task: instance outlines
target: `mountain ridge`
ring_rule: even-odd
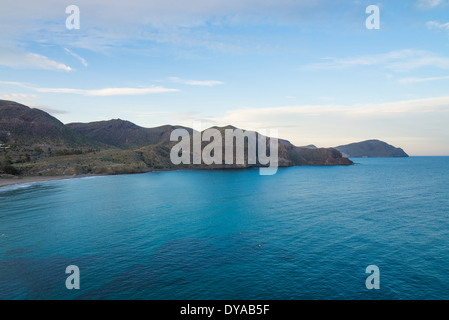
[[[62,123],[58,119],[39,109],[26,106],[12,101],[0,100],[0,143],[7,144],[22,145],[45,144],[70,147],[99,147],[98,143],[91,141],[84,136],[73,131]]]
[[[49,176],[91,174],[110,174],[137,173],[157,170],[250,168],[264,166],[257,162],[255,166],[248,163],[246,158],[243,165],[228,165],[223,162],[211,165],[202,164],[196,165],[184,164],[175,166],[170,159],[171,149],[178,141],[170,141],[170,135],[173,129],[185,129],[190,137],[195,130],[186,127],[170,125],[165,125],[153,128],[143,128],[127,120],[116,119],[86,123],[72,123],[65,125],[60,121],[42,110],[30,108],[17,102],[0,100],[0,167],[0,174],[9,174],[35,176],[42,175]],[[331,148],[306,148],[293,146],[288,140],[278,139],[279,167],[306,165],[352,165],[352,161],[343,157],[338,150]],[[214,127],[221,131],[229,128],[236,129],[236,127],[230,125],[223,127]],[[208,143],[203,142],[202,148]]]
[[[144,128],[126,120],[116,119],[85,123],[69,123],[66,126],[78,133],[95,141],[122,149],[140,148],[149,145],[165,144],[169,143],[170,135],[171,131],[182,127],[191,133],[192,129],[180,126],[164,125],[152,128]]]

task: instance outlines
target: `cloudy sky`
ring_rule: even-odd
[[[346,0],[149,0],[145,1],[53,0],[0,1],[0,98],[19,102],[45,110],[65,123],[94,121],[120,118],[148,127],[170,123],[191,126],[200,120],[203,127],[232,124],[245,129],[278,129],[279,135],[297,145],[313,144],[325,147],[376,138],[404,148],[410,155],[449,155],[449,0],[386,0],[382,1]],[[368,30],[365,24],[368,5],[377,5],[380,10],[380,30]],[[66,26],[68,5],[76,5],[80,10],[80,28],[69,30]]]

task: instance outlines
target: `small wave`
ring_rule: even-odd
[[[32,182],[34,183],[27,183],[19,184],[9,185],[1,187],[0,188],[0,192],[4,192],[13,191],[30,187],[31,186],[37,182]]]
[[[104,176],[98,175],[100,176],[95,176],[79,177],[75,177],[76,179],[85,180],[95,179],[97,178],[106,177]]]
[[[56,181],[60,181],[59,179],[57,180],[49,180],[35,181],[19,183],[10,185],[5,185],[7,186],[0,187],[0,193],[3,192],[7,192],[19,190],[29,188],[38,185],[47,185],[52,183]]]

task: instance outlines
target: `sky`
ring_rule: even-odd
[[[277,129],[279,136],[299,146],[313,144],[319,147],[329,147],[371,139],[380,139],[403,149],[411,155],[449,155],[449,0],[386,0],[382,1],[346,0],[149,0],[145,1],[53,0],[0,0],[0,99],[12,100],[44,110],[65,123],[98,121],[121,118],[145,127],[153,127],[166,124],[192,126],[200,121],[203,129],[213,126],[233,125],[248,130]],[[368,29],[365,22],[372,14],[366,10],[371,4],[379,7],[380,29]],[[73,11],[65,11],[70,4],[79,7],[79,29],[66,27],[74,24]]]

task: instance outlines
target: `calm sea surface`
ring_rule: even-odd
[[[429,299],[449,299],[449,157],[413,157],[391,159],[354,159],[359,164],[348,167],[297,167],[281,169],[273,176],[260,176],[258,170],[226,171],[183,171],[85,178],[0,187],[0,299]],[[78,265],[81,275],[81,290],[66,290],[67,265]],[[368,290],[365,285],[366,269],[371,264],[380,268],[380,290]]]

